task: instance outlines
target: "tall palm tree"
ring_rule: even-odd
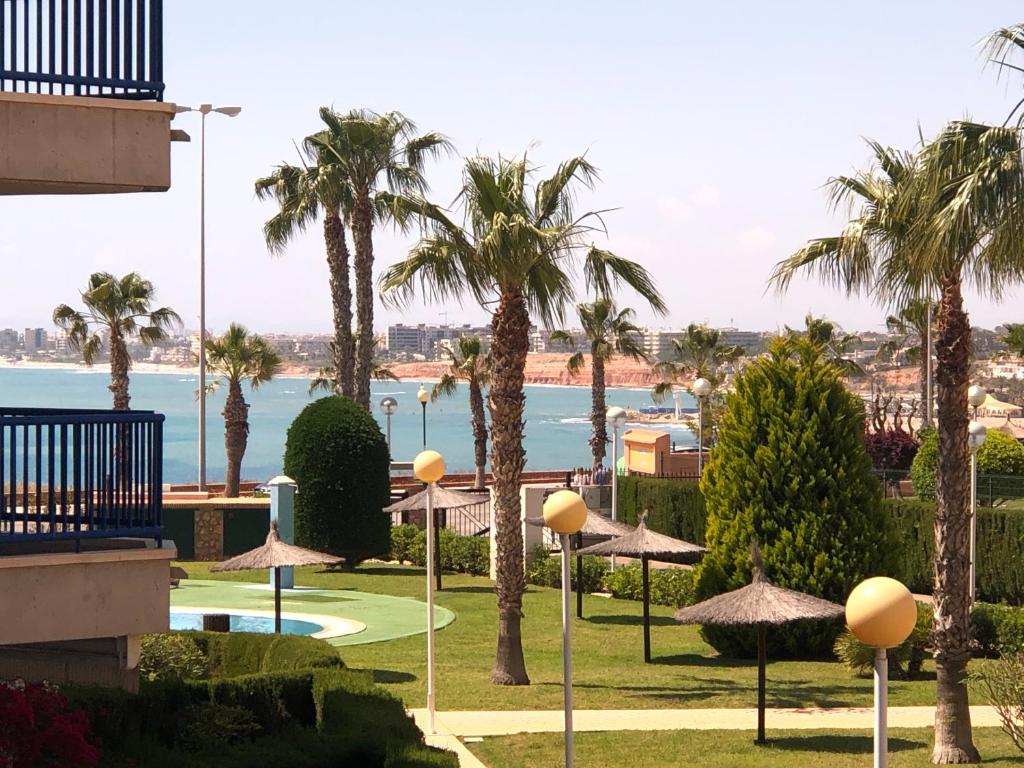
[[[981,294],[998,298],[1007,286],[1024,281],[1024,256],[1019,247],[1024,226],[1024,170],[1019,129],[956,121],[947,125],[936,139],[924,146],[916,159],[888,150],[876,152],[880,169],[858,174],[851,184],[841,178],[833,181],[834,200],[860,201],[860,208],[838,237],[815,240],[777,266],[772,280],[783,290],[796,272],[806,270],[849,293],[866,293],[888,306],[902,306],[910,299],[939,295],[935,340],[939,452],[936,486],[934,616],[932,636],[937,674],[937,699],[933,763],[966,763],[980,760],[972,739],[965,675],[972,639],[968,593],[969,551],[967,400],[971,330],[963,305],[962,286],[966,280]],[[900,159],[898,185],[886,163]],[[861,194],[863,189],[889,189],[883,196]]]
[[[743,347],[725,344],[721,341],[720,330],[709,327],[706,323],[691,323],[686,327],[684,338],[672,340],[673,350],[672,359],[655,364],[654,371],[664,379],[653,387],[652,394],[655,400],[659,402],[672,393],[676,382],[682,377],[705,378],[717,387],[723,381],[723,369],[743,357],[745,353]]]
[[[349,252],[346,239],[345,223],[352,211],[352,188],[342,168],[325,148],[335,142],[336,138],[329,128],[304,139],[302,152],[304,163],[301,167],[282,163],[268,176],[255,181],[255,193],[260,200],[274,199],[280,210],[264,224],[264,234],[268,249],[274,254],[282,253],[289,241],[311,224],[323,213],[323,233],[326,250],[333,315],[334,337],[332,344],[333,369],[337,390],[349,397],[354,393],[354,355],[352,335],[352,301],[349,274]]]
[[[219,338],[207,340],[205,346],[211,368],[215,374],[221,375],[228,388],[223,414],[225,421],[225,445],[227,462],[225,497],[236,498],[239,494],[240,471],[249,433],[248,412],[249,406],[245,400],[242,389],[243,381],[248,380],[252,389],[256,389],[262,384],[270,381],[280,368],[281,358],[265,339],[257,335],[250,335],[247,329],[240,324],[232,323],[224,335]],[[210,388],[215,388],[220,382],[215,381]]]
[[[1000,343],[1011,353],[1019,357],[1024,357],[1024,323],[1008,323],[1004,325],[1004,331],[999,337]]]
[[[608,440],[606,423],[605,364],[618,354],[636,360],[647,360],[642,347],[643,343],[641,329],[632,322],[636,312],[629,308],[618,311],[612,298],[599,298],[594,302],[578,304],[577,310],[583,333],[590,347],[592,404],[591,422],[593,431],[590,440],[594,467],[601,465],[605,459]],[[567,362],[568,371],[574,376],[580,373],[585,365],[585,355],[578,351]],[[572,345],[575,341],[574,334],[560,329],[551,334],[551,339]]]
[[[929,361],[926,346],[929,322],[933,311],[933,303],[927,299],[910,299],[906,304],[886,318],[886,327],[889,334],[894,337],[879,346],[879,353],[887,355],[895,362],[901,354],[908,362],[919,366],[920,401],[927,417],[927,385]]]
[[[423,171],[426,160],[451,151],[451,144],[442,134],[432,132],[417,136],[415,124],[398,112],[378,114],[368,110],[353,110],[343,115],[323,106],[319,114],[328,130],[308,138],[309,145],[330,159],[331,166],[336,167],[351,189],[351,219],[355,252],[354,269],[356,288],[356,345],[355,350],[354,399],[366,408],[370,409],[370,383],[375,343],[373,333],[374,299],[372,234],[376,222],[390,216],[388,204],[392,195],[420,195],[428,190]]]
[[[520,477],[527,458],[523,446],[524,371],[528,349],[531,312],[547,327],[557,326],[574,294],[572,278],[578,255],[582,254],[585,283],[601,297],[610,296],[613,285],[624,281],[661,312],[665,305],[650,276],[640,265],[584,243],[601,222],[598,213],[578,215],[574,212],[575,193],[580,186],[591,187],[596,180],[596,169],[581,156],[562,163],[549,178],[533,182],[536,171],[524,156],[517,159],[474,157],[467,160],[459,199],[464,212],[464,225],[457,224],[441,209],[424,201],[409,201],[424,220],[426,232],[406,260],[390,267],[383,277],[384,292],[394,300],[408,299],[419,285],[427,296],[439,301],[456,300],[468,295],[493,312],[492,375],[488,399],[491,418],[492,466],[495,487],[497,568],[496,590],[499,614],[498,645],[492,681],[497,684],[516,685],[529,683],[522,651],[520,618],[525,584],[520,510]]]
[[[820,348],[830,357],[830,361],[847,377],[864,375],[865,371],[859,364],[849,358],[861,341],[856,334],[848,334],[843,331],[839,324],[824,317],[815,317],[809,313],[805,317],[805,329],[801,331],[785,326],[785,335],[791,338],[804,337]]]
[[[85,310],[77,310],[64,303],[54,308],[53,321],[56,326],[66,331],[70,348],[81,351],[85,364],[91,366],[103,348],[102,334],[106,335],[111,369],[111,381],[109,388],[113,396],[113,409],[118,410],[129,410],[129,372],[132,363],[126,343],[134,338],[148,346],[167,338],[169,330],[181,323],[179,316],[169,307],[151,308],[156,292],[151,282],[132,272],[119,279],[110,273],[98,272],[90,276],[86,290],[81,295]]]
[[[351,397],[351,395],[347,395],[340,389],[336,374],[336,369],[332,366],[325,366],[318,369],[317,373],[311,380],[307,390],[310,395],[321,391],[326,393]],[[399,382],[400,378],[389,367],[374,359],[371,364],[371,378],[375,381],[392,381]],[[333,349],[333,341],[328,343],[332,350],[332,357],[334,356]]]
[[[489,355],[483,350],[481,339],[475,336],[459,337],[453,349],[446,348],[445,353],[449,360],[449,368],[431,390],[431,399],[434,403],[441,397],[454,395],[457,391],[459,381],[466,381],[468,385],[475,457],[475,488],[484,488],[485,483],[487,448],[487,428],[484,407],[483,390],[489,385],[491,373]]]

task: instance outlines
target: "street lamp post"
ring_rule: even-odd
[[[703,413],[704,401],[710,394],[713,388],[711,382],[706,379],[701,377],[696,379],[693,384],[692,390],[698,401],[698,476],[702,478],[703,466],[703,453],[704,449],[703,440]]]
[[[544,502],[543,510],[544,524],[560,536],[562,574],[561,575],[563,642],[563,691],[565,746],[565,768],[572,768],[574,759],[573,715],[572,690],[571,619],[570,604],[571,600],[570,537],[580,531],[586,521],[587,507],[581,496],[573,491],[561,490],[550,495]]]
[[[888,749],[887,726],[887,704],[888,666],[886,649],[898,646],[903,643],[913,630],[917,619],[917,609],[912,594],[902,583],[887,577],[872,577],[858,584],[848,597],[845,610],[847,625],[860,642],[875,649],[874,678],[875,716],[874,745],[874,768],[887,768]]]
[[[620,407],[612,407],[606,411],[606,421],[612,424],[613,431],[612,456],[611,505],[611,518],[613,522],[617,520],[618,451],[619,437],[619,430],[625,425],[627,418],[625,410]],[[611,561],[611,569],[615,569],[615,558],[613,554]]]
[[[987,390],[979,385],[972,385],[968,391],[968,402],[973,410],[972,418],[977,420],[978,414],[978,408],[983,405],[988,395]]]
[[[205,307],[206,303],[205,280],[205,120],[207,115],[212,112],[232,117],[237,116],[242,109],[238,106],[214,107],[210,104],[205,103],[195,107],[177,105],[176,113],[197,112],[201,113],[201,167],[200,190],[200,253],[199,268],[200,290],[199,313],[199,400],[198,490],[206,490],[206,398]]]
[[[971,499],[970,555],[969,594],[970,604],[974,605],[976,594],[976,539],[977,517],[977,452],[986,440],[987,430],[984,425],[976,421],[970,421],[968,435],[968,443],[971,455],[971,485],[970,489]]]
[[[427,403],[429,399],[429,393],[422,384],[417,393],[417,398],[421,405],[422,409],[422,432],[423,448],[426,449],[427,443],[426,418],[426,413]]]
[[[414,474],[421,481],[427,484],[427,504],[425,526],[426,531],[427,623],[427,702],[430,734],[436,733],[435,678],[434,596],[434,550],[436,545],[432,521],[434,512],[433,505],[433,491],[436,484],[444,475],[445,465],[443,458],[438,452],[425,450],[416,456],[414,463]]]
[[[397,400],[393,397],[388,396],[383,398],[380,402],[380,407],[386,418],[386,442],[390,454],[391,450],[391,417],[396,412],[398,405]]]

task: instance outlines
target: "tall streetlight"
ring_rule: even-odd
[[[426,449],[427,443],[426,418],[426,413],[427,403],[429,399],[429,393],[422,384],[417,393],[417,398],[421,405],[422,409],[422,434],[423,448]]]
[[[703,414],[704,400],[711,394],[713,387],[710,381],[702,377],[696,379],[692,386],[692,392],[697,397],[698,403],[698,476],[702,478],[703,464],[703,453],[704,449],[703,438]]]
[[[238,116],[242,108],[233,106],[217,107],[205,103],[195,107],[177,105],[176,113],[197,112],[201,113],[201,168],[200,191],[200,256],[199,267],[200,289],[199,316],[199,446],[198,490],[206,490],[206,389],[205,316],[205,136],[205,117],[212,112],[232,117]]]
[[[379,404],[386,418],[386,441],[390,454],[391,450],[391,417],[397,411],[398,403],[394,397],[383,397]]]
[[[606,413],[606,421],[611,424],[613,429],[612,455],[611,506],[611,517],[612,521],[617,521],[617,499],[619,430],[625,425],[627,418],[626,411],[620,407],[610,407]],[[615,558],[613,554],[611,561],[611,569],[615,569]]]
[[[571,626],[570,599],[571,595],[570,552],[570,537],[580,531],[586,521],[587,507],[581,496],[571,490],[560,490],[550,495],[545,501],[543,507],[544,523],[554,532],[559,534],[562,563],[561,585],[562,593],[564,724],[565,734],[565,768],[573,768],[574,754],[572,683]]]
[[[917,618],[917,608],[912,594],[902,583],[887,577],[874,577],[865,580],[856,586],[848,597],[845,610],[847,625],[860,642],[875,649],[874,682],[875,716],[873,768],[887,768],[888,758],[887,710],[888,704],[888,665],[886,649],[900,646],[913,631]]]
[[[434,511],[433,506],[433,493],[436,483],[443,477],[445,470],[445,462],[438,452],[425,450],[416,456],[414,463],[414,474],[421,481],[427,484],[427,505],[425,525],[426,532],[427,605],[427,699],[430,733],[436,733],[435,680],[434,597],[434,549],[436,545],[432,523]]]
[[[984,425],[976,421],[970,421],[968,435],[968,444],[971,455],[971,516],[970,539],[970,566],[969,593],[970,603],[974,605],[976,592],[976,539],[977,517],[977,452],[986,440],[987,430]]]

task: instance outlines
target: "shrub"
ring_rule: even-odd
[[[971,617],[978,654],[994,658],[1003,653],[1024,653],[1024,609],[1003,605],[976,603],[972,609]]]
[[[673,537],[701,545],[705,543],[706,516],[704,498],[696,482],[659,478],[649,478],[637,476],[625,476],[618,479],[617,499],[618,511],[622,521],[635,526],[644,510],[648,511],[647,526],[651,529]]]
[[[352,400],[338,396],[329,396],[307,405],[288,429],[283,470],[296,481],[299,489],[295,503],[295,535],[297,544],[343,557],[347,566],[353,566],[368,558],[386,554],[390,545],[390,517],[381,511],[389,502],[390,485],[388,448],[384,436],[372,415]]]
[[[207,659],[194,637],[186,633],[148,634],[141,639],[138,668],[140,676],[151,681],[159,679],[200,679],[207,675]]]
[[[252,712],[243,707],[208,703],[200,703],[186,710],[182,720],[179,744],[185,750],[196,752],[208,749],[213,745],[227,744],[232,745],[251,738],[262,731]]]
[[[917,603],[917,619],[914,629],[903,644],[887,651],[891,676],[913,680],[920,676],[921,670],[929,648],[930,633],[934,615],[932,606],[922,603]],[[834,651],[844,666],[857,674],[864,674],[873,669],[876,649],[863,644],[847,629],[835,640]]]
[[[737,376],[720,429],[719,444],[705,470],[701,485],[708,511],[707,544],[709,551],[697,569],[697,598],[702,599],[747,585],[751,578],[750,542],[759,542],[768,575],[776,584],[842,603],[855,583],[886,568],[891,557],[886,522],[880,508],[880,489],[863,444],[864,404],[844,387],[839,369],[829,361],[820,347],[804,339],[776,339],[766,355],[753,362]],[[769,633],[771,655],[829,655],[841,625],[839,621],[797,623]],[[753,655],[756,645],[753,630],[710,626],[701,628],[704,638],[724,655]]]
[[[864,435],[864,446],[875,468],[889,470],[909,470],[920,445],[914,436],[903,430],[888,429],[880,432],[866,431]]]
[[[650,569],[649,575],[650,583],[650,599],[653,604],[677,607],[692,605],[695,601],[695,586],[693,570],[674,569]],[[605,581],[606,588],[616,599],[642,600],[642,573],[640,565],[628,565],[617,568],[606,576]]]
[[[971,674],[970,678],[997,711],[1004,731],[1009,735],[1019,750],[1024,751],[1024,652],[1006,653],[998,660],[985,665],[982,669]]]
[[[440,529],[438,542],[442,570],[479,575],[488,574],[490,565],[489,539],[485,537],[461,536],[447,529]],[[426,566],[426,532],[413,525],[400,525],[391,529],[391,552],[394,559],[422,567]]]
[[[548,552],[539,546],[528,563],[527,582],[537,586],[561,588],[561,557]],[[583,575],[582,588],[585,593],[601,592],[606,577],[609,572],[609,566],[605,558],[594,556],[583,556]],[[577,558],[575,554],[570,560],[571,588],[576,591],[579,583],[578,578]]]
[[[990,430],[984,443],[977,453],[977,468],[979,475],[1010,476],[1024,476],[1024,447],[1012,437],[998,430]],[[938,442],[937,433],[933,428],[922,432],[922,442],[911,467],[911,478],[915,493],[919,498],[930,500],[935,498],[935,475],[938,464]]]
[[[38,766],[58,766],[70,768],[97,765],[100,753],[93,743],[90,724],[83,710],[70,707],[68,700],[53,687],[45,683],[27,684],[20,680],[6,682],[0,681],[0,764],[14,768],[34,768]]]
[[[189,632],[184,634],[193,639],[207,659],[207,674],[211,676],[230,677],[260,672],[302,670],[326,667],[344,667],[343,662],[336,649],[325,642],[311,637],[254,633]]]

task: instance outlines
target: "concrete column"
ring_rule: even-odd
[[[290,544],[295,544],[294,523],[294,500],[297,489],[297,485],[293,479],[283,475],[274,478],[269,482],[271,503],[270,508],[270,515],[271,521],[277,521],[279,534],[281,541]],[[283,589],[294,589],[294,571],[291,566],[280,568],[280,584]],[[269,582],[273,587],[274,581],[274,576],[271,572]]]

